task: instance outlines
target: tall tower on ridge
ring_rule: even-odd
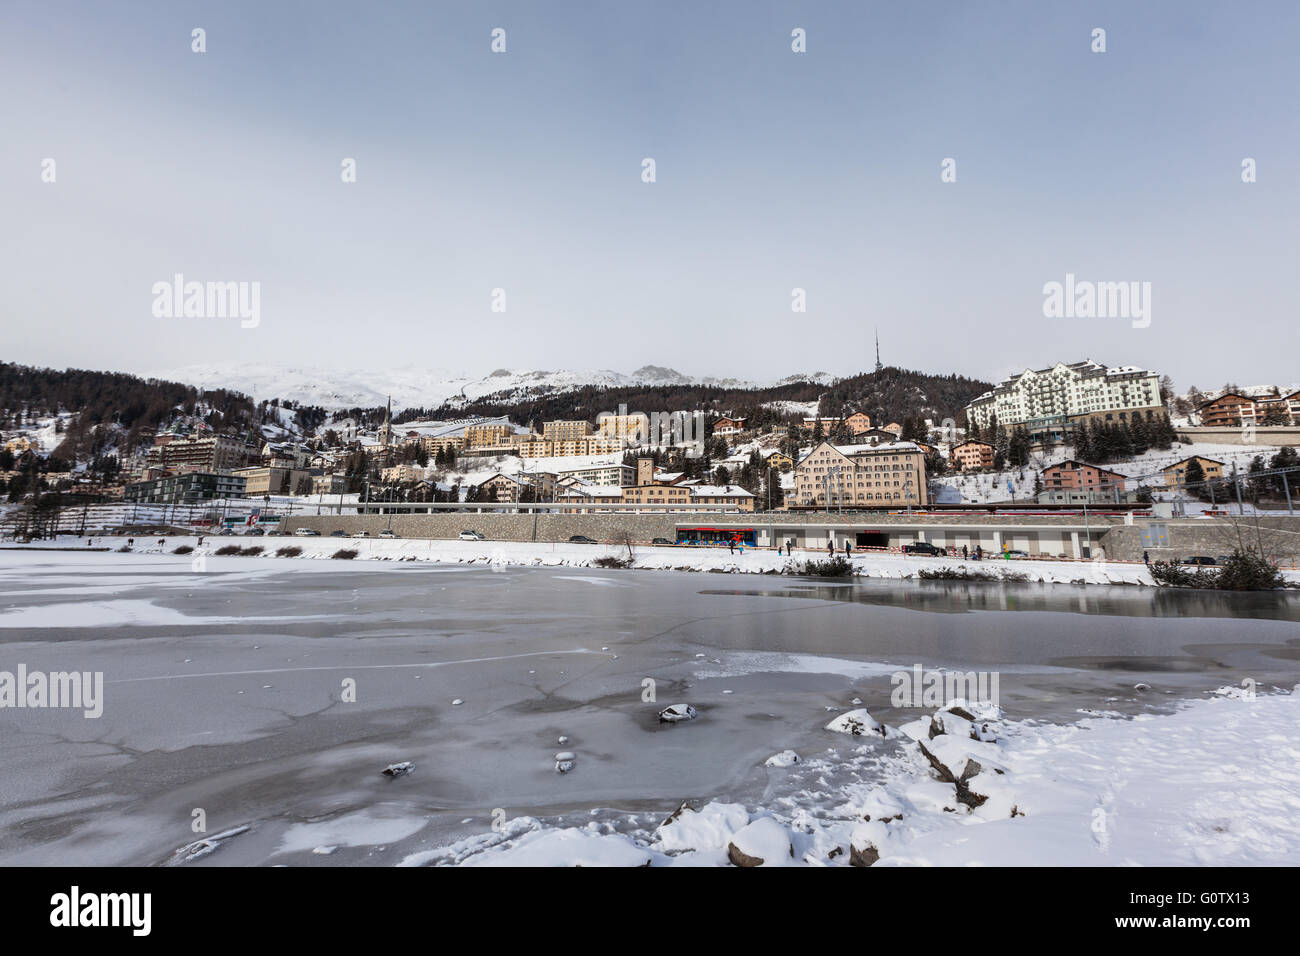
[[[875,372],[878,373],[882,371],[883,367],[880,359],[878,330],[876,330],[875,337],[876,357],[875,368]]]

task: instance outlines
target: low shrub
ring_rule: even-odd
[[[1254,551],[1237,549],[1221,564],[1207,567],[1182,565],[1170,562],[1153,562],[1149,568],[1152,577],[1160,586],[1222,590],[1267,590],[1287,587],[1285,579],[1273,565]]]
[[[296,557],[302,554],[302,548],[295,546],[289,546],[285,547],[281,547],[275,552],[277,557]]]
[[[356,550],[348,549],[340,549],[334,553],[331,557],[335,559],[342,559],[347,560],[354,559],[360,553]]]
[[[841,555],[836,555],[826,559],[808,559],[795,566],[795,573],[809,576],[828,577],[850,576],[853,572],[853,567],[850,561]]]
[[[192,546],[186,545],[181,545],[173,550],[172,554],[183,555],[192,553],[194,549]]]
[[[261,554],[265,549],[261,546],[251,546],[238,549],[238,554],[242,556],[256,556]]]
[[[606,568],[627,568],[631,566],[631,560],[627,558],[623,558],[614,556],[604,556],[594,560],[592,564],[597,567]]]
[[[218,556],[228,556],[240,554],[241,550],[240,546],[236,545],[227,545],[217,549],[214,554]]]
[[[915,575],[922,580],[948,580],[1003,583],[1025,582],[1029,579],[1025,573],[1007,568],[989,569],[974,569],[962,567],[944,567],[940,568],[919,568]]]

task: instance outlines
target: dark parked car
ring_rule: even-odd
[[[254,527],[244,532],[245,536],[261,536],[265,535],[265,531],[260,528]]]
[[[927,542],[915,542],[915,543],[904,545],[902,551],[906,554],[917,554],[931,556],[946,556],[946,550],[935,546]]]
[[[582,535],[575,535],[570,537],[569,543],[588,544],[598,544],[595,540],[589,537]]]
[[[233,536],[235,533],[232,528],[225,528],[219,532],[218,531],[219,536]]]
[[[673,545],[674,542],[662,537],[656,537],[652,539],[651,545]]]
[[[330,533],[330,537],[347,537],[347,533],[342,530],[335,530]]]
[[[1212,566],[1217,564],[1215,558],[1203,555],[1198,555],[1185,558],[1183,563],[1193,565],[1207,565]]]

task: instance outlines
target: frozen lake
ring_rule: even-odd
[[[163,862],[196,838],[190,820],[201,809],[210,834],[249,824],[252,829],[191,864],[383,864],[488,830],[494,809],[574,824],[620,812],[660,819],[684,800],[754,803],[782,798],[763,760],[782,750],[824,750],[826,721],[858,699],[879,719],[902,723],[918,715],[890,707],[890,673],[915,666],[998,672],[1006,717],[1068,722],[1085,712],[1154,712],[1244,678],[1289,689],[1300,674],[1300,601],[1290,595],[1185,593],[1145,589],[864,580],[837,584],[785,577],[578,569],[517,569],[210,557],[202,574],[176,555],[0,553],[0,670],[104,672],[104,709],[97,719],[58,709],[0,709],[0,864],[146,864]],[[657,722],[658,710],[677,701],[693,704],[701,718],[675,726]],[[577,754],[575,772],[556,774],[554,755],[563,749]],[[379,771],[396,761],[413,761],[415,772],[391,780]],[[642,700],[647,677],[655,682],[656,703]]]

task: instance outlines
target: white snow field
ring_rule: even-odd
[[[890,745],[888,735],[846,746],[828,738],[825,750],[788,767],[768,763],[771,776],[793,776],[801,788],[766,805],[752,807],[713,801],[658,823],[644,816],[558,829],[528,817],[508,820],[496,832],[409,856],[404,865],[585,866],[716,866],[730,864],[732,847],[765,866],[832,866],[855,865],[899,866],[1042,865],[1080,866],[1297,865],[1300,861],[1300,686],[1287,693],[1249,697],[1238,688],[1225,687],[1217,697],[1184,703],[1175,714],[1121,719],[1094,716],[1066,726],[1021,722],[1002,723],[996,744],[956,737],[943,749],[944,734],[930,740],[928,718],[904,729],[921,741]],[[953,767],[952,753],[971,754],[984,766],[966,785],[986,800],[972,809],[957,799],[954,784],[942,782],[922,752],[922,745]],[[884,782],[864,782],[859,777],[868,769],[884,770]],[[801,807],[815,802],[829,808],[811,813]]]

